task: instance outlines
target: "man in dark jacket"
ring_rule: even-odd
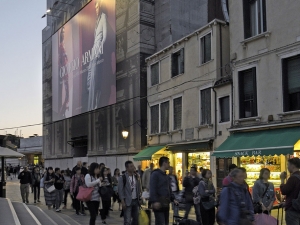
[[[174,199],[171,188],[170,183],[170,179],[166,173],[166,170],[168,170],[170,166],[169,158],[165,157],[161,157],[159,160],[159,164],[160,168],[155,170],[151,173],[150,182],[150,201],[152,205],[154,214],[155,216],[155,223],[161,225],[169,225],[169,210],[170,202],[174,202],[177,206],[178,202]]]
[[[298,158],[293,158],[288,160],[288,169],[291,175],[286,184],[284,184],[284,182],[287,177],[287,176],[286,172],[283,172],[280,177],[281,179],[281,184],[280,188],[283,195],[286,195],[286,202],[285,206],[286,214],[286,224],[289,225],[300,225],[300,212],[293,208],[292,200],[297,198],[299,194],[300,190],[300,171],[299,173],[300,165],[300,159]]]
[[[80,161],[78,161],[76,166],[72,169],[71,177],[73,177],[74,174],[75,176],[77,168],[82,168],[82,162]]]
[[[183,181],[183,187],[185,187],[185,198],[186,202],[185,211],[186,209],[184,218],[187,219],[188,219],[188,217],[191,207],[194,206],[197,220],[197,222],[201,222],[200,207],[200,205],[198,204],[194,204],[193,198],[194,194],[193,191],[194,187],[198,186],[200,179],[197,175],[197,168],[195,167],[191,167],[190,171],[190,175],[185,177]]]
[[[85,175],[84,176],[88,173],[87,164],[86,162],[83,162],[83,165],[81,169],[81,174]]]
[[[31,175],[29,171],[28,172],[28,167],[24,167],[24,170],[19,174],[18,179],[20,179],[20,189],[23,202],[24,204],[26,201],[27,205],[29,202],[28,198],[29,194],[29,189],[31,182],[32,184]]]

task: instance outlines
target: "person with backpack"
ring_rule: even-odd
[[[80,215],[84,216],[85,215],[84,210],[83,204],[78,200],[76,198],[79,191],[79,187],[84,185],[85,183],[85,177],[82,173],[81,175],[81,168],[77,166],[75,175],[72,177],[70,185],[70,192],[72,197],[73,195],[74,203],[74,207],[76,211],[76,215]],[[81,207],[81,211],[80,209]]]
[[[185,197],[185,212],[184,219],[188,219],[188,216],[192,206],[194,206],[196,215],[197,222],[199,223],[201,222],[200,205],[198,204],[194,204],[193,196],[194,197],[193,189],[199,185],[200,179],[197,175],[197,167],[192,166],[190,169],[190,174],[184,178],[183,182],[183,186],[185,189],[184,195]]]
[[[285,172],[281,173],[280,177],[281,179],[281,184],[280,189],[282,194],[286,196],[286,201],[285,205],[286,217],[285,216],[286,221],[286,225],[300,225],[300,170],[299,172],[300,166],[300,159],[298,158],[293,158],[288,160],[288,171],[289,171],[291,175],[289,179],[287,180],[286,185],[284,182],[287,177],[287,173]]]
[[[134,165],[132,161],[126,161],[125,163],[126,173],[119,177],[118,184],[118,189],[119,197],[121,201],[122,205],[122,209],[124,212],[124,225],[138,225],[139,207],[140,207],[139,202],[141,195],[141,182],[139,176],[135,173],[135,169]]]
[[[254,219],[254,212],[253,207],[252,200],[250,196],[245,188],[244,183],[244,175],[242,169],[237,168],[231,171],[231,176],[233,179],[233,181],[223,188],[220,197],[220,202],[219,209],[217,215],[217,220],[220,225],[246,225],[255,224]]]

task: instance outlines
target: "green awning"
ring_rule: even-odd
[[[290,128],[272,129],[266,130],[247,132],[234,133],[222,144],[216,149],[213,155],[219,158],[225,158],[246,156],[269,155],[281,154],[285,155],[289,154],[293,154],[295,144],[300,138],[300,127],[292,127]]]
[[[165,148],[165,146],[149,146],[147,147],[141,151],[136,155],[133,158],[134,161],[140,161],[147,160],[151,160],[153,154]]]
[[[167,148],[170,151],[176,152],[177,151],[209,151],[211,150],[211,146],[212,140],[207,140],[203,141],[190,143],[184,143],[168,145]]]

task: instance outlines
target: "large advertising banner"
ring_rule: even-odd
[[[116,29],[115,0],[93,0],[55,33],[52,37],[52,109],[53,121],[55,121],[70,117],[116,103],[116,57],[115,53],[116,45]]]

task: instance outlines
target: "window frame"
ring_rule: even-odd
[[[231,122],[232,118],[232,102],[231,95],[229,94],[227,95],[219,96],[218,99],[218,106],[219,108],[218,112],[219,110],[218,117],[219,115],[218,123],[221,124],[226,124]],[[226,98],[224,97],[229,97],[229,121],[222,122],[221,120],[222,118],[221,119],[222,115],[221,100],[222,98]]]
[[[200,66],[205,64],[208,63],[213,60],[212,51],[213,53],[212,48],[212,43],[213,33],[214,32],[210,31],[204,34],[199,37],[199,64]],[[206,37],[207,35],[211,35],[211,42],[210,40],[211,48],[210,46],[211,51],[210,56],[211,54],[211,59],[205,62],[203,62],[203,53],[204,55],[202,45],[202,39]]]
[[[171,99],[164,99],[164,100],[157,102],[155,102],[151,104],[149,104],[150,124],[149,123],[150,129],[150,135],[153,135],[162,133],[166,133],[166,132],[170,131],[170,125],[171,127],[170,118],[170,114],[171,110],[170,110],[172,106],[171,103]],[[168,131],[166,131],[162,132],[161,129],[161,104],[165,103],[168,102],[169,102],[169,111],[168,116],[169,122],[168,121],[169,128],[168,126]],[[158,133],[153,133],[151,127],[152,129],[152,120],[151,109],[153,106],[157,106],[157,105],[159,106],[158,113],[159,111],[158,116],[159,117],[158,120],[159,122],[158,127]]]
[[[171,68],[171,78],[174,78],[185,73],[185,48],[183,47],[171,53],[171,58],[170,56],[171,64],[170,62]],[[173,76],[173,72],[174,68],[173,63],[173,57],[175,54],[179,54],[179,58],[183,59],[183,63],[182,60],[180,61],[179,70],[177,74]],[[182,66],[181,64],[182,62]]]
[[[210,103],[211,112],[212,114],[212,85],[208,85],[200,88],[198,94],[199,92],[199,124],[200,126],[204,125],[208,125],[212,124],[212,115],[210,119],[210,124],[202,124],[202,101],[201,92],[207,89],[210,89],[211,99],[210,98],[211,105]]]
[[[178,96],[174,96],[172,99],[172,129],[175,130],[181,130],[183,126],[183,95],[176,95]],[[181,125],[179,129],[175,129],[175,112],[174,108],[175,106],[174,102],[177,98],[178,99],[181,98]]]
[[[160,75],[161,77],[160,69],[161,71],[161,67],[160,63],[161,64],[160,60],[158,61],[157,61],[153,63],[152,62],[149,66],[150,75],[149,80],[150,87],[153,87],[160,84],[161,80],[161,79]],[[153,85],[152,84],[152,66],[156,64],[158,64],[158,83]]]

